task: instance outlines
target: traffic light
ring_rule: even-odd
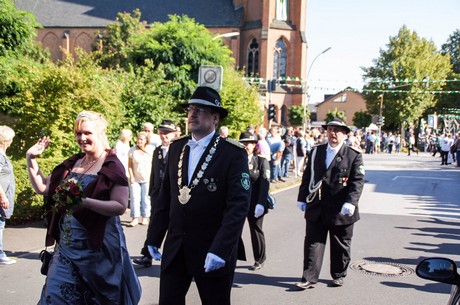
[[[378,126],[382,126],[384,125],[384,121],[385,117],[383,116],[378,116],[377,124]]]
[[[276,108],[275,104],[269,104],[268,109],[268,119],[270,120],[275,119],[276,115]]]

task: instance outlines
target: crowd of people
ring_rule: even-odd
[[[39,167],[37,160],[50,144],[50,137],[43,137],[25,152],[30,183],[37,194],[44,195],[47,224],[46,247],[54,247],[51,262],[46,268],[47,275],[38,304],[138,304],[142,291],[133,265],[151,267],[154,260],[161,261],[159,304],[185,304],[186,295],[192,282],[196,284],[203,304],[230,304],[230,297],[237,260],[247,260],[241,236],[244,224],[248,223],[254,263],[248,268],[254,272],[263,268],[267,255],[263,222],[269,211],[269,192],[271,183],[283,183],[291,175],[302,177],[296,204],[305,217],[304,257],[301,279],[295,286],[299,289],[313,288],[318,281],[328,235],[330,247],[330,270],[333,287],[343,286],[351,256],[351,244],[354,224],[360,219],[358,203],[363,187],[365,174],[362,153],[399,153],[403,148],[418,153],[413,132],[409,132],[403,140],[399,134],[353,131],[338,117],[317,129],[307,130],[272,126],[268,129],[250,126],[236,139],[229,137],[230,130],[227,126],[216,127],[228,114],[217,91],[207,87],[198,87],[188,102],[181,105],[187,113],[189,135],[181,136],[180,128],[166,117],[157,127],[147,121],[136,135],[134,146],[132,130],[122,129],[119,139],[112,149],[107,138],[108,122],[102,114],[90,111],[82,111],[74,121],[74,139],[82,150],[57,165],[49,176],[44,176]],[[5,222],[13,213],[15,186],[12,164],[5,154],[15,135],[11,128],[0,125],[0,264],[15,264],[3,250],[3,233]],[[460,166],[460,133],[454,137],[450,134],[426,136],[426,149],[435,155],[439,152],[444,166],[455,162]],[[149,226],[140,257],[132,260],[128,252],[120,218],[129,208],[131,220],[125,224],[127,228],[142,225]]]

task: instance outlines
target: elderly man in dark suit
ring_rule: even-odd
[[[364,183],[364,167],[361,153],[344,142],[346,135],[350,130],[342,119],[335,118],[323,127],[327,132],[328,143],[313,148],[302,178],[302,182],[299,190],[297,206],[305,213],[306,225],[306,234],[304,242],[304,253],[303,274],[301,282],[294,284],[301,289],[312,288],[318,281],[324,253],[327,236],[329,233],[330,241],[330,272],[333,279],[332,286],[339,287],[343,285],[343,280],[346,276],[350,260],[351,243],[354,223],[359,220],[358,202],[361,195]]]
[[[216,130],[219,121],[229,114],[222,106],[218,92],[208,87],[198,87],[187,104],[182,104],[188,114],[188,125],[191,135],[176,139],[171,145],[164,179],[149,231],[147,244],[152,246],[157,252],[166,234],[161,267],[159,304],[185,304],[185,297],[193,279],[197,286],[202,304],[230,304],[230,295],[238,253],[238,248],[242,230],[248,211],[250,196],[250,179],[246,152],[243,145],[230,138],[221,138]]]

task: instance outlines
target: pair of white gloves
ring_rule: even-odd
[[[205,262],[204,269],[205,267],[205,272],[208,272],[219,269],[225,266],[225,261],[221,258],[214,254],[209,252],[206,257]],[[160,253],[158,248],[154,246],[148,245],[148,250],[153,259],[157,261],[161,260],[161,253]]]
[[[344,215],[353,216],[356,207],[353,204],[349,203],[344,203],[341,209],[341,210],[340,214]],[[305,202],[302,202],[298,201],[297,204],[298,208],[303,212],[305,212],[307,205]]]

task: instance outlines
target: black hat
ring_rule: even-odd
[[[187,107],[190,105],[201,105],[209,107],[218,112],[219,112],[221,119],[227,117],[228,113],[226,109],[222,107],[221,99],[219,93],[215,90],[209,87],[201,86],[197,88],[188,102],[180,105],[183,107]]]
[[[245,132],[240,135],[239,142],[243,143],[247,142],[251,142],[256,143],[258,142],[257,136],[249,132]]]
[[[350,129],[346,124],[343,119],[342,119],[338,117],[334,117],[330,122],[321,126],[326,130],[327,130],[327,126],[338,126],[343,128],[347,131],[345,132],[348,133],[350,132]]]
[[[174,132],[176,131],[176,127],[172,120],[163,120],[159,126],[158,125],[158,130],[160,130],[170,132]]]

